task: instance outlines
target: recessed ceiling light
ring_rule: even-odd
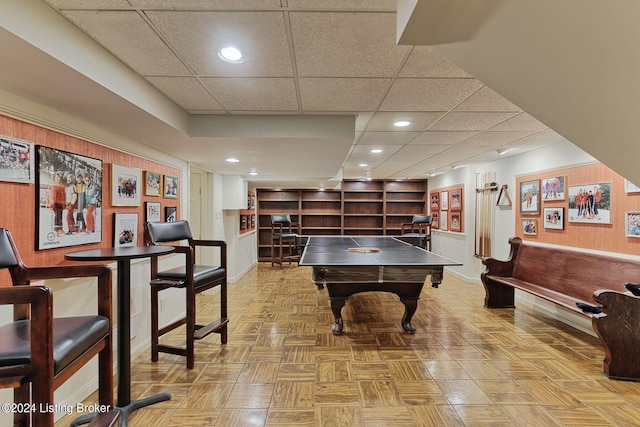
[[[362,167],[366,167],[369,165],[366,163],[361,163],[357,166]]]
[[[372,148],[371,153],[382,153],[383,150],[381,149],[373,149]]]
[[[233,63],[241,63],[245,62],[248,58],[248,56],[238,48],[231,46],[225,47],[218,50],[218,57],[226,62]]]
[[[510,148],[500,148],[502,149],[498,149],[497,152],[500,155],[502,155],[508,152],[509,150],[510,152]]]
[[[231,163],[238,163],[239,161],[239,159],[235,158],[226,158],[225,161]]]
[[[254,171],[252,171],[248,173],[250,174],[248,175],[254,176],[258,175],[258,172]]]
[[[396,127],[405,127],[410,125],[411,123],[410,121],[404,120],[400,120],[395,122],[392,124]]]

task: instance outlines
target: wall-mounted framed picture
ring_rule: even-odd
[[[565,200],[566,196],[565,195],[566,188],[565,190],[566,176],[557,176],[554,177],[542,179],[542,186],[541,190],[542,194],[542,201],[548,201]]]
[[[435,191],[430,193],[430,207],[432,211],[436,211],[439,210],[439,192]]]
[[[633,183],[625,178],[624,181],[625,194],[626,193],[639,193],[640,191],[640,187],[637,186]]]
[[[522,219],[522,231],[523,235],[537,235],[537,220],[532,218],[525,218],[527,219]]]
[[[432,211],[431,213],[432,219],[431,229],[439,229],[439,212],[437,211]]]
[[[145,222],[161,222],[161,206],[160,202],[145,202]]]
[[[103,168],[101,160],[39,145],[36,150],[36,159],[37,169],[35,186],[36,190],[35,204],[36,216],[35,249],[40,250],[102,242],[102,205],[101,201]]]
[[[528,181],[524,181],[520,183],[520,193],[519,197],[520,203],[520,213],[524,215],[529,214],[535,215],[540,214],[540,180],[532,180]]]
[[[145,171],[145,196],[160,196],[161,192],[162,182],[162,176],[161,174],[149,171]]]
[[[178,177],[171,176],[165,175],[164,178],[164,198],[171,198],[173,199],[178,198],[179,188],[178,183]]]
[[[449,192],[447,191],[441,191],[440,194],[440,210],[443,211],[447,211],[449,208]]]
[[[457,211],[450,211],[449,214],[449,229],[450,231],[461,232],[462,230],[462,221],[461,212]]]
[[[141,206],[141,170],[118,165],[112,163],[111,186],[111,206]]]
[[[543,228],[548,229],[564,230],[564,207],[554,207],[552,208],[544,208],[543,213]]]
[[[35,179],[33,157],[34,143],[6,136],[0,136],[0,181],[6,181],[20,183],[33,183]]]
[[[138,238],[138,213],[114,213],[114,247],[120,247],[137,246]]]
[[[577,185],[568,187],[568,222],[599,224],[611,224],[611,183],[589,183],[587,184]]]
[[[628,237],[640,238],[640,212],[625,212],[625,235]]]
[[[177,207],[173,206],[175,207],[165,207],[165,222],[173,222],[177,221]]]
[[[446,211],[442,211],[440,217],[440,230],[445,231],[449,230],[448,229],[448,212]]]
[[[450,190],[449,195],[450,200],[449,205],[449,209],[452,211],[458,211],[462,210],[462,190],[463,189],[460,188],[456,189]]]

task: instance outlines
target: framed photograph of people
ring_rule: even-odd
[[[439,192],[435,191],[430,193],[430,206],[432,211],[437,210],[435,211],[439,210]]]
[[[431,228],[434,229],[439,229],[439,212],[437,211],[432,211],[431,213],[432,219]]]
[[[554,177],[542,179],[542,186],[541,190],[542,194],[542,201],[548,201],[565,200],[565,188],[566,176],[557,176]]]
[[[611,224],[611,183],[588,183],[568,187],[568,222],[573,223]]]
[[[524,181],[520,183],[520,193],[519,197],[520,203],[520,214],[540,214],[540,180],[531,180],[529,181]]]
[[[31,142],[13,138],[6,136],[0,136],[0,181],[6,181],[20,183],[33,183],[35,179],[33,157],[34,144]]]
[[[162,182],[162,176],[161,174],[149,171],[145,171],[145,196],[160,196],[161,192]]]
[[[547,229],[564,230],[564,207],[553,207],[551,208],[544,208],[543,213],[543,228]]]
[[[138,213],[114,213],[114,247],[120,247],[137,246],[138,238]]]
[[[178,184],[178,177],[171,176],[165,175],[164,178],[164,197],[173,199],[178,198],[179,187]]]
[[[449,209],[452,211],[457,211],[462,210],[462,190],[463,189],[460,188],[456,189],[450,190],[449,195],[450,200],[449,205]]]
[[[43,146],[37,146],[35,162],[38,166],[35,178],[36,221],[35,246],[36,250],[41,250],[102,242],[102,177],[103,169],[101,160]]]
[[[111,206],[141,206],[141,170],[112,164],[111,185]]]
[[[522,231],[523,235],[537,235],[537,220],[532,218],[525,218],[527,219],[522,219]]]
[[[165,222],[173,222],[177,221],[177,209],[174,205],[174,207],[165,207]]]
[[[145,222],[161,222],[161,206],[160,202],[145,202]]]
[[[449,210],[449,192],[447,191],[441,191],[440,194],[440,209],[441,211],[445,211]]]
[[[625,235],[628,237],[640,238],[640,212],[625,212]]]
[[[449,214],[449,229],[450,231],[461,232],[462,230],[462,221],[461,212],[457,211],[450,211]]]

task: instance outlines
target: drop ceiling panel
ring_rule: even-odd
[[[289,78],[203,78],[202,81],[225,109],[238,111],[247,108],[255,110],[297,111],[299,107],[296,96],[294,79]]]
[[[404,111],[402,112],[376,112],[372,119],[369,123],[366,130],[369,131],[397,131],[401,129],[405,131],[422,131],[428,129],[437,120],[443,116],[444,112],[426,112]],[[406,120],[412,122],[407,128],[399,128],[394,126],[393,123],[399,120]]]
[[[408,143],[421,133],[417,132],[365,132],[357,143],[360,145],[377,145],[381,144],[388,145],[404,145]]]
[[[491,111],[514,112],[521,112],[521,109],[498,94],[487,86],[484,86],[454,109],[457,111]]]
[[[159,8],[174,9],[178,10],[183,9],[193,9],[193,8],[206,10],[215,9],[253,9],[258,8],[273,9],[277,9],[281,7],[281,0],[129,0],[133,6],[148,8]]]
[[[446,115],[431,127],[430,130],[457,131],[483,131],[493,127],[513,117],[516,113],[496,113],[486,112],[482,113],[478,112],[451,112]]]
[[[144,75],[189,75],[189,70],[176,56],[136,11],[67,11],[64,15],[81,28],[91,37],[139,74]]]
[[[477,131],[427,131],[422,133],[411,142],[411,144],[455,144],[463,141],[477,134]]]
[[[164,38],[198,75],[225,76],[288,77],[292,76],[292,65],[283,14],[279,12],[195,12],[187,11],[181,12],[147,11],[146,15]],[[226,63],[217,57],[217,50],[230,44],[239,47],[249,55],[249,59],[240,67],[236,64]]]
[[[526,113],[522,113],[510,119],[491,128],[492,131],[542,131],[548,128],[536,119]]]
[[[389,85],[391,79],[354,79],[300,78],[299,82],[300,92],[303,108],[310,111],[343,111],[347,112],[358,111],[375,111],[379,102]]]
[[[480,88],[482,84],[474,79],[424,79],[402,78],[397,79],[380,107],[380,111],[448,111],[452,109]]]
[[[476,135],[463,142],[464,144],[483,145],[501,145],[512,142],[531,135],[536,132],[529,131],[519,132],[501,132],[487,131]]]
[[[296,61],[298,74],[303,77],[315,76],[324,77],[382,77],[394,75],[411,47],[395,45],[396,22],[394,13],[378,13],[290,12],[291,31],[296,52]]]
[[[324,9],[333,10],[337,9],[352,10],[376,10],[396,13],[396,0],[288,0],[287,2],[290,9]]]
[[[206,91],[204,86],[193,77],[148,77],[147,80],[167,96],[187,111],[191,113],[199,111],[221,111],[223,107]]]
[[[414,46],[410,55],[399,74],[400,77],[447,78],[473,78],[471,76],[442,56],[430,47],[424,46]]]

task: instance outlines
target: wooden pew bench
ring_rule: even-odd
[[[515,308],[515,288],[557,304],[567,309],[591,318],[593,327],[605,349],[604,372],[609,378],[640,381],[640,299],[625,291],[624,284],[628,282],[640,283],[640,262],[602,255],[571,250],[530,245],[524,244],[520,238],[514,237],[509,240],[511,247],[509,259],[504,261],[493,258],[485,258],[482,262],[487,268],[480,276],[486,291],[484,305],[488,308]],[[576,303],[588,304],[593,307],[601,307],[602,313],[584,312]]]

